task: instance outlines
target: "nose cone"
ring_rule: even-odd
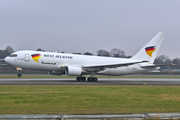
[[[4,58],[4,60],[7,64],[9,60],[8,61],[8,57]]]
[[[4,57],[4,60],[7,64],[12,65],[12,61],[10,57],[6,57],[5,59]]]

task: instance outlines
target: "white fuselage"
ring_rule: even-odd
[[[128,62],[133,62],[133,60],[131,59],[118,58],[106,57],[95,56],[81,55],[72,54],[58,53],[48,52],[34,51],[30,51],[26,50],[28,51],[22,51],[14,52],[12,55],[5,58],[5,61],[9,64],[13,66],[22,68],[35,70],[54,71],[59,72],[63,74],[65,73],[65,70],[66,66],[73,66],[82,68],[82,74],[80,75],[87,74],[91,73],[84,70],[83,69],[84,66],[99,65],[114,64]],[[126,66],[107,68],[105,68],[96,72],[94,72],[94,74],[105,75],[114,76],[125,75],[134,74],[151,71],[158,69],[158,67],[152,68],[141,68],[140,65],[143,64],[147,64],[148,66],[148,63],[137,63],[139,64],[135,64]]]

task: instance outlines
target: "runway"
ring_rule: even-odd
[[[73,78],[69,78],[51,79],[23,79],[19,78],[17,79],[0,79],[0,85],[180,85],[180,79],[167,79],[149,78],[98,78],[100,79],[96,82],[78,82]]]

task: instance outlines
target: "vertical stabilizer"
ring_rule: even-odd
[[[140,60],[146,60],[150,62],[148,63],[153,63],[156,57],[161,45],[165,35],[166,34],[161,32],[159,33],[154,37],[151,39],[151,41],[146,44],[136,55],[131,58],[131,59]]]

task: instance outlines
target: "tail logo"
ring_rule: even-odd
[[[154,46],[149,46],[151,47],[146,47],[145,50],[147,54],[151,57],[152,57],[152,54],[155,50],[156,52],[156,47]]]
[[[38,62],[39,58],[42,57],[40,54],[35,54],[31,55],[33,60],[37,62]]]

